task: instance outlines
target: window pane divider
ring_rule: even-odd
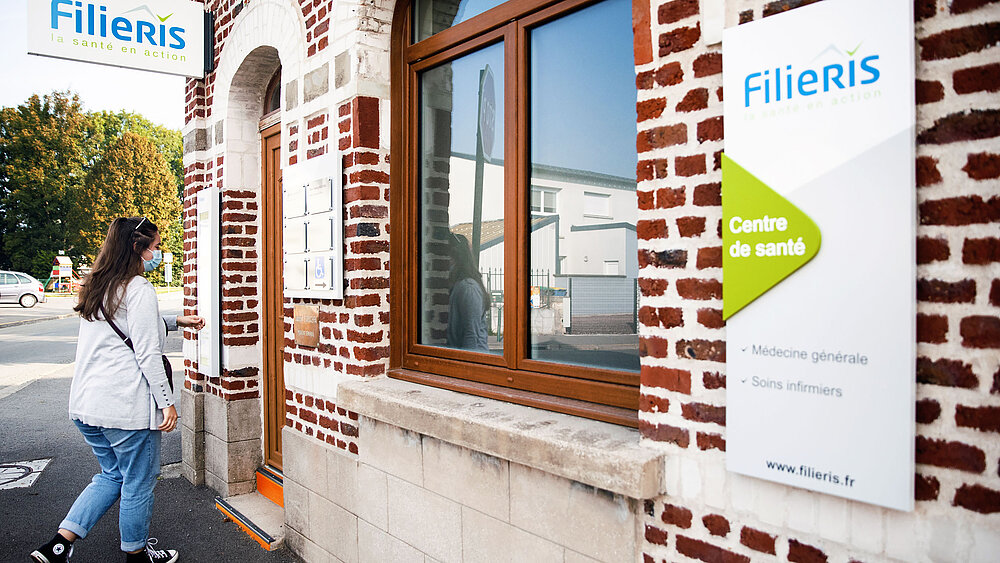
[[[505,300],[504,331],[504,354],[508,367],[517,370],[524,354],[523,311],[522,288],[519,287],[524,259],[522,251],[524,196],[519,187],[523,173],[523,150],[518,147],[517,139],[522,138],[523,102],[521,95],[526,91],[522,87],[523,73],[520,68],[522,44],[515,22],[505,27],[505,90],[504,95],[506,99],[504,121],[506,134],[504,139],[505,159],[505,220],[504,237],[509,243],[505,244],[504,270],[516,274],[504,276]]]

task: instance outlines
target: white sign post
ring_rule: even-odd
[[[209,185],[198,192],[196,198],[197,223],[196,230],[196,292],[198,315],[205,319],[206,323],[203,329],[198,332],[198,372],[211,377],[217,377],[221,368],[221,271],[220,245],[221,235],[219,194],[217,186]]]
[[[28,53],[59,58],[201,78],[205,76],[205,15],[204,4],[187,0],[28,0]]]
[[[723,167],[724,314],[727,318],[727,467],[731,471],[896,509],[912,511],[914,499],[915,234],[913,1],[909,0],[828,0],[724,31],[723,44],[726,146]]]

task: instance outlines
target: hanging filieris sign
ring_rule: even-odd
[[[726,320],[727,421],[726,462],[729,471],[902,510],[913,509],[914,445],[915,286],[914,75],[912,0],[826,0],[725,30],[723,44],[725,151],[722,160],[723,315]]]
[[[201,3],[185,0],[29,0],[27,29],[28,53],[38,55],[201,78],[205,75],[205,6]]]

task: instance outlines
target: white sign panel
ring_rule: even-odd
[[[285,297],[343,299],[343,213],[340,156],[335,154],[316,158],[285,168],[283,172],[283,212],[284,220],[282,240],[284,254],[283,275]]]
[[[220,365],[221,324],[220,313],[220,248],[219,197],[217,186],[207,186],[197,193],[196,208],[197,213],[196,232],[196,292],[198,315],[204,318],[206,322],[205,327],[198,332],[198,372],[210,376],[218,376]]]
[[[28,0],[28,53],[39,55],[202,78],[205,72],[205,41],[204,4],[187,0]]]
[[[725,30],[723,44],[726,143],[723,164],[724,315],[727,319],[727,468],[735,472],[901,510],[914,509],[915,226],[914,133],[914,36],[911,0],[828,0]]]

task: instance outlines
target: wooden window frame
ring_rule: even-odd
[[[529,304],[529,221],[520,219],[530,217],[530,160],[526,141],[519,146],[517,139],[529,140],[528,97],[529,64],[528,35],[530,29],[601,0],[511,0],[412,45],[411,1],[398,3],[393,20],[391,46],[391,118],[394,125],[391,139],[390,188],[391,227],[390,242],[391,349],[388,376],[395,378],[632,427],[638,426],[639,374],[530,359]],[[503,318],[505,339],[503,356],[419,344],[419,226],[420,222],[419,153],[419,87],[417,73],[500,41],[504,46],[504,144],[505,238],[504,257],[505,270],[514,273],[504,277],[505,313]]]

